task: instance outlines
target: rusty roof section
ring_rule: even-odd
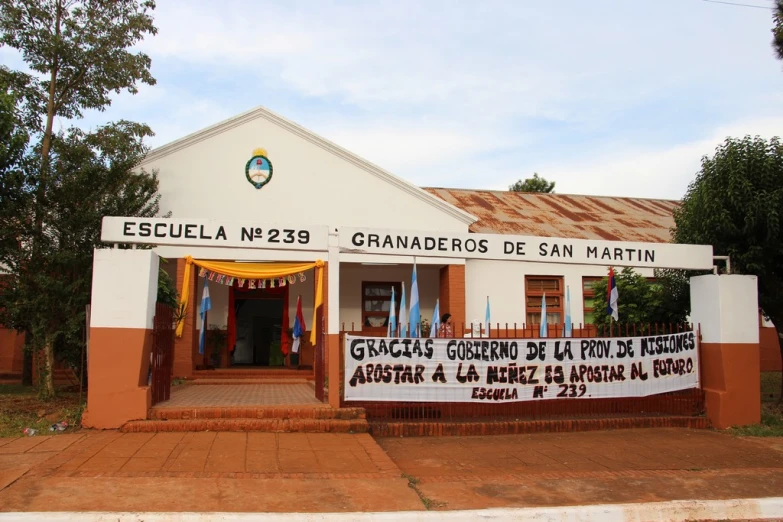
[[[674,225],[672,211],[679,206],[679,201],[635,198],[514,192],[464,189],[423,188],[428,192],[477,217],[478,221],[470,226],[470,232],[527,235],[535,236],[646,242],[671,242],[670,228]]]

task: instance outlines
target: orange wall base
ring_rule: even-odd
[[[732,427],[759,423],[761,413],[759,344],[732,344],[702,343],[701,348],[701,376],[705,397],[706,412],[714,428],[723,429]]]
[[[83,427],[103,429],[113,429],[121,427],[124,423],[131,420],[146,419],[151,405],[151,391],[147,385],[152,343],[152,331],[144,329],[104,328],[90,328],[90,342],[88,404],[82,420]]]
[[[331,407],[336,408],[340,408],[341,396],[341,375],[342,359],[340,355],[341,349],[340,334],[329,334],[325,336],[325,347],[328,354],[327,361],[326,375],[328,376],[328,402]]]
[[[781,356],[777,332],[775,328],[765,327],[761,327],[760,332],[761,372],[779,371],[783,371],[783,363]]]

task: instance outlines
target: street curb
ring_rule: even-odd
[[[98,512],[32,512],[0,513],[0,522],[26,522],[32,520],[45,520],[53,522],[79,521],[102,522],[156,522],[160,521],[199,522],[210,520],[223,522],[272,521],[340,522],[353,521],[426,521],[463,522],[505,520],[525,522],[638,522],[718,520],[763,520],[783,518],[783,496],[770,498],[717,500],[694,500],[648,503],[526,508],[449,511],[418,511],[350,513],[224,513]]]

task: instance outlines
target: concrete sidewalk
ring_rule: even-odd
[[[323,512],[327,513],[480,509],[651,502],[695,499],[709,500],[775,497],[783,495],[783,440],[739,438],[705,430],[653,429],[574,433],[548,433],[508,436],[390,439],[373,440],[368,434],[166,433],[155,434],[81,431],[75,434],[0,440],[0,511],[245,512]]]

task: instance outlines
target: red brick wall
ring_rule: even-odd
[[[781,371],[783,368],[780,351],[778,338],[776,329],[771,327],[760,327],[760,364],[762,372],[775,371]]]
[[[466,315],[465,306],[465,265],[446,265],[440,269],[440,283],[439,304],[441,314],[450,313],[452,324],[457,325],[464,324]]]

